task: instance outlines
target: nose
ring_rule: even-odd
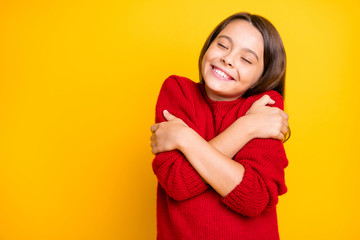
[[[233,61],[231,60],[230,60],[229,56],[224,56],[220,58],[220,61],[224,64],[230,67],[234,67]]]

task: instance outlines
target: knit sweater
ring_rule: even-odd
[[[284,170],[288,163],[282,142],[274,139],[257,139],[250,140],[232,159],[244,165],[245,171],[242,181],[225,197],[220,196],[212,187],[205,183],[197,172],[180,151],[176,150],[160,153],[155,156],[152,164],[154,172],[158,179],[157,200],[157,240],[192,240],[205,239],[234,240],[238,239],[267,240],[279,239],[276,209],[279,195],[284,194],[287,190],[284,178]],[[166,121],[162,113],[165,108],[172,114],[181,119],[207,141],[212,139],[226,129],[238,118],[243,116],[255,101],[266,93],[276,102],[272,106],[283,109],[283,100],[280,94],[274,91],[269,91],[246,98],[241,97],[232,101],[214,101],[208,98],[204,89],[204,85],[179,76],[171,76],[165,80],[160,91],[156,107],[156,123]]]

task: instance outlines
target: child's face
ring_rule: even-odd
[[[205,83],[205,89],[209,98],[216,101],[228,101],[237,99],[245,93],[249,88],[255,84],[262,74],[263,70],[263,59],[264,45],[261,33],[250,23],[243,20],[234,20],[225,27],[211,44],[205,54],[202,61],[202,73]]]

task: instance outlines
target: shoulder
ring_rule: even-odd
[[[197,88],[197,84],[191,80],[185,77],[175,75],[171,75],[166,79],[162,85],[162,89],[171,90],[180,90],[184,91],[193,89]]]
[[[200,91],[198,87],[198,84],[194,82],[187,78],[174,75],[171,75],[165,80],[161,88],[158,98],[156,106],[157,115],[161,115],[163,110],[168,110],[172,114],[178,117],[182,116],[183,112],[188,112],[194,110],[194,105],[198,102]]]
[[[189,79],[188,78],[175,75],[171,75],[166,79],[162,85],[159,96],[162,97],[169,98],[175,100],[182,100],[189,101],[201,93],[199,89],[198,83],[196,83]]]
[[[186,121],[186,119],[192,119],[196,111],[196,107],[199,103],[201,93],[199,89],[198,84],[187,78],[174,75],[170,75],[164,82],[161,88],[158,98],[156,106],[156,122],[163,121],[162,112],[166,109],[172,114],[182,119],[189,125],[189,121]]]
[[[284,108],[284,101],[282,96],[277,92],[273,90],[269,90],[258,94],[253,95],[249,97],[245,100],[245,103],[247,107],[247,109],[249,109],[253,103],[265,95],[271,96],[269,97],[276,102],[275,103],[275,104],[269,106],[273,107],[277,107],[281,109],[282,111]]]

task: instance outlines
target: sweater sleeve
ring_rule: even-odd
[[[278,196],[286,193],[287,189],[285,183],[284,170],[288,164],[288,162],[282,142],[274,139],[261,139],[257,138],[252,140],[237,153],[234,159],[245,167],[245,172],[241,183],[237,186],[226,196],[222,198],[222,202],[234,211],[246,216],[255,216],[259,215],[265,210],[269,208],[275,207],[278,201]],[[250,98],[247,104],[246,111],[252,104],[256,100],[266,93],[276,102],[271,106],[283,109],[283,100],[280,94],[274,91],[269,91],[262,94]]]
[[[152,163],[153,170],[161,186],[167,193],[172,198],[179,201],[188,199],[198,195],[205,191],[208,187],[208,185],[204,183],[200,176],[180,151],[176,150],[160,153],[156,155]],[[195,113],[194,102],[192,101],[193,93],[192,91],[196,91],[194,83],[187,79],[175,76],[171,76],[165,80],[160,91],[156,107],[156,123],[166,121],[162,113],[165,109],[175,116],[182,119],[187,125],[197,131],[195,121]]]

